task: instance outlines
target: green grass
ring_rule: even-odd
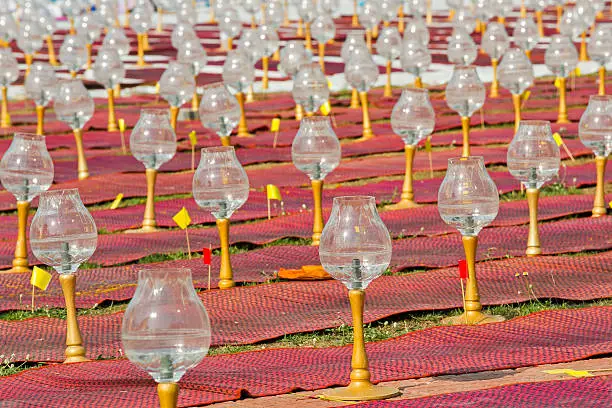
[[[554,183],[541,188],[540,191],[540,197],[554,196],[558,196],[577,195],[582,194],[582,190],[574,186],[569,186],[569,187],[559,183]],[[500,195],[500,200],[505,202],[521,200],[526,200],[526,191],[513,191]]]
[[[39,367],[43,365],[42,363],[25,362],[17,363],[14,362],[14,355],[8,357],[0,354],[0,377],[12,375],[31,368]]]
[[[41,307],[33,311],[27,310],[17,310],[4,312],[0,313],[0,320],[11,321],[18,321],[36,317],[44,317],[66,319],[66,313],[64,308],[53,308]],[[103,306],[86,309],[77,309],[77,316],[93,316],[104,315],[114,313],[125,309],[128,302],[117,302],[107,306]]]

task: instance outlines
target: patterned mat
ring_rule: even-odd
[[[347,324],[351,321],[346,288],[337,281],[293,282],[237,288],[229,291],[208,291],[199,293],[209,313],[213,330],[212,344],[248,344],[280,337],[287,334],[312,331]],[[609,296],[612,291],[612,276],[605,271],[612,260],[612,252],[599,255],[575,257],[543,257],[535,259],[521,258],[479,264],[477,271],[483,304],[506,304],[529,300],[534,297],[576,300],[589,300]],[[365,321],[370,322],[406,312],[440,310],[462,307],[461,292],[456,267],[402,276],[385,276],[374,281],[367,290]],[[53,318],[35,318],[22,321],[0,321],[1,354],[14,355],[16,360],[23,360],[27,354],[32,361],[60,361],[64,358],[62,344],[65,338],[65,321]],[[90,356],[119,357],[120,331],[123,312],[109,315],[80,317],[79,322]],[[133,291],[135,278],[128,283],[114,285],[121,290],[111,295],[130,296]],[[39,304],[49,301],[61,306],[61,298],[55,285],[52,296],[38,299]],[[197,269],[194,273],[197,287],[206,286],[206,275]],[[84,294],[85,299],[105,298],[105,291],[95,291]]]
[[[471,327],[439,327],[411,333],[391,340],[369,344],[367,348],[373,382],[379,382],[446,374],[466,373],[572,361],[612,352],[609,329],[612,324],[612,308],[601,307],[575,310],[545,311],[502,323]],[[351,346],[327,348],[274,349],[255,352],[209,357],[185,375],[180,384],[179,407],[185,407],[239,399],[246,396],[255,397],[287,393],[298,390],[312,390],[347,384],[350,370]],[[23,401],[35,401],[48,407],[70,407],[112,406],[117,408],[130,407],[157,406],[157,399],[154,382],[148,375],[125,360],[56,365],[26,371],[0,380],[0,394],[5,402],[19,404]]]

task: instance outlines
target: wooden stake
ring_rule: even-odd
[[[185,228],[186,238],[188,250],[188,257],[190,260],[192,259],[191,252],[190,242],[188,232],[188,228]]]
[[[211,261],[208,266],[208,291],[212,290],[211,289],[211,274],[212,256],[212,244],[209,244],[209,248],[211,255]]]
[[[33,313],[35,309],[35,287],[36,286],[32,285],[31,306],[31,312]]]
[[[465,292],[462,278],[460,278],[460,282],[462,295],[463,304],[465,317],[466,317],[466,324],[469,324],[467,318],[466,303],[465,296]]]
[[[267,198],[267,206],[268,220],[272,219],[271,218],[271,205],[270,200],[271,199]]]

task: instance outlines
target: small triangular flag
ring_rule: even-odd
[[[266,187],[267,197],[268,200],[276,200],[281,201],[282,199],[280,191],[277,186],[276,186],[272,184],[268,184]]]
[[[271,123],[270,130],[272,132],[278,132],[280,129],[280,118],[273,118]]]
[[[579,67],[576,67],[575,71],[574,71],[576,76],[579,77],[581,76],[581,71]]]
[[[190,225],[191,221],[191,219],[185,207],[183,207],[178,213],[173,216],[173,220],[179,227],[180,228],[184,230],[185,229]]]
[[[320,107],[321,112],[324,116],[328,116],[331,112],[331,106],[328,100],[323,105],[321,105],[321,109]]]
[[[198,145],[197,144],[197,140],[196,131],[194,130],[189,133],[189,139],[192,146]]]
[[[333,88],[332,87],[332,84],[330,79],[327,79],[328,90],[329,89]]]
[[[459,271],[460,279],[468,279],[468,271],[467,264],[466,260],[460,260],[459,263]]]
[[[563,140],[562,139],[560,134],[556,132],[552,135],[554,140],[558,147],[564,144]]]
[[[205,247],[204,249],[203,247],[203,256],[202,254],[203,263],[206,265],[210,265],[211,263],[211,252],[210,248]]]
[[[158,82],[157,81],[155,90],[156,94],[159,94],[160,92],[160,83]]]
[[[531,92],[528,90],[521,95],[521,99],[522,103],[526,102],[529,99],[530,95]]]
[[[112,203],[110,207],[111,210],[117,209],[120,204],[123,197],[124,196],[123,193],[119,193],[116,197],[114,201]]]
[[[425,148],[426,152],[431,152],[432,148],[431,143],[431,141],[429,137],[425,139]]]
[[[39,267],[35,266],[33,269],[31,278],[30,283],[41,290],[45,291],[50,283],[52,276],[49,272]]]
[[[554,85],[556,88],[560,88],[561,86],[561,78],[557,77],[555,80]]]
[[[125,120],[123,119],[118,119],[118,123],[120,131],[123,132],[124,132],[126,128],[125,127]]]

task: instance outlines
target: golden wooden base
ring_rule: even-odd
[[[603,216],[607,214],[607,210],[605,200],[605,192],[604,188],[605,180],[605,170],[607,162],[607,157],[600,156],[596,156],[595,160],[596,164],[596,175],[597,182],[594,202],[594,206],[592,212],[592,217],[599,217]]]
[[[470,155],[469,133],[470,127],[470,121],[471,121],[470,117],[461,117],[462,131],[462,157],[469,157]]]
[[[537,218],[538,210],[539,190],[534,188],[527,188],[526,190],[529,212],[529,219],[530,217],[529,228],[526,255],[529,257],[541,255],[541,249],[538,226],[538,222]]]
[[[233,272],[230,261],[229,242],[229,226],[230,224],[229,219],[220,219],[216,219],[216,223],[219,235],[220,241],[221,253],[219,278],[220,278],[218,285],[219,289],[225,290],[234,287],[235,283],[233,279]]]
[[[145,233],[149,233],[161,231],[161,229],[156,227],[157,226],[149,226],[151,225],[145,226],[143,225],[142,227],[135,229],[133,229],[125,230],[124,233],[131,234]]]
[[[422,207],[424,205],[416,203],[412,200],[403,199],[398,202],[384,207],[384,210],[388,210],[390,211],[395,210],[410,209]]]
[[[157,386],[157,391],[159,399],[160,404],[160,408],[176,408],[178,400],[179,387],[177,383],[159,383]]]
[[[220,137],[220,138],[222,146],[231,146],[231,143],[230,136],[224,136]]]
[[[383,96],[386,97],[391,97],[393,96],[392,91],[391,81],[392,63],[389,59],[386,64],[386,82],[385,84]]]
[[[325,394],[320,396],[321,399],[333,401],[366,401],[387,399],[399,396],[401,393],[398,389],[391,387],[374,385],[368,382],[363,383],[352,383],[347,387],[337,389],[330,391]]]
[[[11,269],[0,271],[0,275],[3,274],[13,274],[30,273],[33,271],[32,270],[26,266],[13,266]]]
[[[494,58],[491,61],[493,73],[493,77],[490,90],[490,94],[489,97],[494,98],[500,97],[499,96],[499,83],[497,78],[497,74],[498,60]]]
[[[359,94],[357,90],[353,88],[351,95],[351,98],[349,108],[354,109],[358,109],[360,108],[359,99]]]
[[[320,240],[324,225],[323,221],[322,212],[322,200],[323,180],[312,180],[311,183],[313,194],[313,207],[314,211],[312,243],[313,246],[319,246]]]
[[[440,322],[443,324],[450,325],[476,325],[492,323],[501,322],[506,321],[505,317],[498,315],[492,315],[480,312],[469,312],[465,312],[460,315],[444,319]]]
[[[74,129],[73,132],[74,134],[77,153],[77,163],[78,179],[81,180],[85,179],[89,177],[88,167],[84,150],[83,146],[82,137],[83,139],[82,129]]]
[[[76,276],[73,274],[61,274],[59,277],[60,284],[64,295],[67,315],[66,320],[67,330],[66,343],[66,347],[65,351],[66,359],[63,363],[75,363],[89,361],[85,356],[85,349],[82,345],[82,339],[76,316],[75,298]]]

